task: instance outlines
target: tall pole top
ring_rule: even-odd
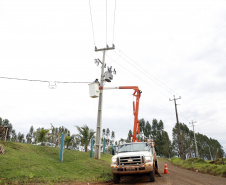
[[[174,98],[173,99],[169,99],[169,101],[173,101],[174,99],[174,101],[182,98],[181,97],[180,95],[179,98],[175,98],[175,94],[174,96],[173,94]]]
[[[193,124],[198,122],[191,120],[193,121],[188,123],[193,125],[191,126],[193,126],[195,125]]]
[[[115,45],[113,43],[112,46],[113,47],[108,47],[110,46],[106,45],[106,48],[104,48],[98,49],[95,45],[95,50],[96,52],[101,51],[111,50],[115,49]]]

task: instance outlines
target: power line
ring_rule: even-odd
[[[135,74],[128,70],[120,64],[115,60],[111,58],[111,57],[107,55],[108,59],[109,58],[120,66],[133,75],[148,85],[153,88],[157,91],[164,96],[168,98],[168,96],[160,91],[156,88],[152,86],[147,82],[145,81],[141,78]]]
[[[124,55],[129,59],[132,61],[138,66],[145,72],[150,75],[153,79],[152,79],[148,76],[145,74],[143,75],[145,75],[152,80],[157,84],[166,90],[171,93],[177,94],[179,93],[177,93],[173,90],[167,86],[162,82],[159,80],[153,75],[141,66],[134,60],[130,58],[130,57],[120,50],[118,48],[118,51]],[[132,62],[130,62],[119,54],[115,52],[115,53],[121,57],[122,58],[129,63],[135,67],[133,64],[130,63]],[[139,68],[138,70],[140,71]]]
[[[115,30],[114,32],[115,28],[115,20],[116,6],[116,0],[115,1],[115,7],[114,12],[114,16],[113,29],[113,34],[112,45],[114,42],[114,34]]]
[[[122,56],[116,52],[115,53],[120,57],[127,62],[132,66],[136,68],[136,70],[140,71],[142,74],[146,76],[153,81],[158,85],[163,88],[163,89],[169,93],[179,94],[177,93],[172,89],[156,78],[154,75],[150,74],[150,72],[145,69],[141,66],[134,60],[130,58],[130,57],[120,50],[118,49],[119,52],[122,53],[125,57]],[[184,109],[185,113],[187,110],[188,114],[188,117],[192,117],[191,114],[191,113],[186,105],[185,101],[183,101],[184,105],[185,105],[186,111]],[[137,66],[136,66],[129,61],[130,60],[137,65]],[[127,57],[128,59],[124,58]],[[142,69],[143,71],[139,70]],[[139,68],[137,68],[138,65]],[[149,75],[151,76],[148,76]]]
[[[181,101],[184,103],[184,107],[185,107],[191,119],[192,115],[189,109],[184,100]]]
[[[1,79],[14,80],[24,81],[35,82],[41,82],[48,83],[52,82],[57,83],[69,83],[67,84],[71,83],[69,84],[80,83],[92,83],[90,82],[74,82],[60,81],[54,81],[40,80],[27,79],[19,78],[4,77],[0,77]]]
[[[135,66],[129,61],[117,53],[115,51],[116,54],[127,62],[132,66],[136,68],[136,70],[140,71],[142,74],[146,76],[157,84],[163,88],[165,88],[166,92],[167,90],[169,94],[169,90],[168,90],[163,86],[159,83],[155,81],[151,78],[138,68]],[[140,67],[144,70],[142,67],[138,65]],[[171,93],[171,92],[170,91],[170,93]],[[166,95],[165,94],[165,96],[166,96]]]
[[[94,42],[94,46],[95,46],[95,42],[94,29],[93,25],[92,16],[91,5],[90,0],[89,1],[90,13],[91,19],[92,29]]]

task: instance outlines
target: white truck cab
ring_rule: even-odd
[[[134,142],[132,143],[126,143],[122,145],[119,146],[118,153],[112,157],[111,169],[112,169],[114,183],[119,183],[121,175],[122,176],[140,174],[146,174],[150,177],[150,182],[154,182],[155,180],[155,169],[159,168],[158,167],[157,164],[157,159],[154,144],[154,142]]]

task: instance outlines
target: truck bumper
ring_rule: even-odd
[[[124,175],[135,174],[148,173],[152,171],[153,171],[153,165],[150,163],[145,163],[147,164],[136,166],[125,166],[111,165],[112,171],[113,174]]]

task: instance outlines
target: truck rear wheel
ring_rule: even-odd
[[[155,182],[155,170],[154,170],[149,173],[150,182]]]
[[[118,184],[120,181],[120,176],[116,174],[113,174],[113,180],[115,184]]]

